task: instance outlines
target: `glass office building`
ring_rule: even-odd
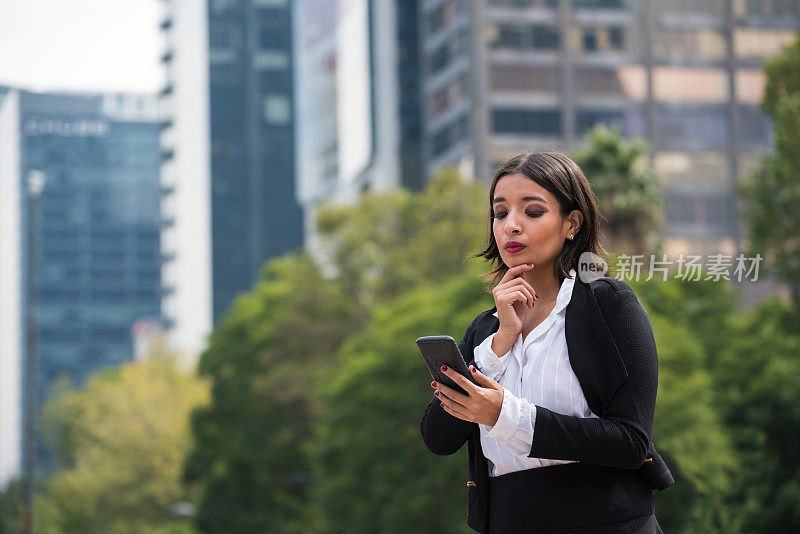
[[[286,0],[210,0],[204,1],[166,0],[162,25],[166,44],[163,59],[167,79],[160,96],[164,118],[161,139],[162,161],[162,208],[165,219],[162,234],[163,313],[172,345],[194,359],[205,347],[205,337],[240,292],[248,291],[259,277],[263,265],[270,259],[303,247],[303,218],[295,193],[295,136],[292,33],[293,3]]]
[[[33,331],[35,336],[37,412],[42,408],[57,380],[64,377],[75,387],[99,369],[132,360],[131,326],[139,317],[160,318],[160,303],[158,129],[154,99],[146,96],[45,94],[11,90],[0,105],[0,177],[2,205],[0,246],[3,312],[0,316],[4,365],[14,362],[3,379],[10,382],[14,399],[9,399],[17,414],[22,407],[23,366],[29,345],[25,337],[29,311],[34,307]],[[54,467],[51,453],[38,441],[38,464],[44,472]],[[36,181],[43,187],[38,195],[30,186]]]

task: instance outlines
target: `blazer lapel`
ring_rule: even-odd
[[[601,417],[605,416],[606,409],[617,390],[627,378],[628,374],[603,314],[589,285],[576,276],[572,295],[566,310],[565,325],[565,334],[571,366],[579,381],[589,406],[595,414]]]

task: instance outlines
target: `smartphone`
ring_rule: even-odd
[[[467,396],[467,392],[441,371],[441,366],[445,365],[466,377],[470,381],[477,384],[468,369],[465,361],[454,339],[446,336],[425,336],[417,339],[416,343],[425,361],[433,379]]]

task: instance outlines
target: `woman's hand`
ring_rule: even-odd
[[[474,365],[470,365],[470,371],[479,385],[473,383],[461,374],[446,366],[442,366],[442,371],[468,393],[468,396],[438,382],[432,382],[431,386],[437,390],[433,393],[440,399],[442,408],[448,413],[462,420],[479,423],[489,426],[493,426],[499,417],[502,406],[504,391],[503,387],[497,382],[481,373]]]
[[[510,268],[500,281],[492,290],[493,295],[497,309],[500,324],[497,336],[515,339],[522,331],[529,310],[533,309],[538,297],[534,289],[522,276],[523,272],[533,268],[533,264],[523,264]]]

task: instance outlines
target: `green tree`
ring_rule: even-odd
[[[21,534],[23,531],[23,522],[24,504],[22,484],[19,480],[14,479],[10,481],[4,490],[0,491],[0,534]]]
[[[456,275],[433,291],[421,288],[410,291],[391,303],[378,306],[367,328],[343,345],[336,366],[320,391],[325,415],[315,438],[317,467],[316,501],[324,521],[319,531],[327,534],[381,532],[386,534],[415,532],[466,533],[467,493],[465,485],[467,470],[466,448],[451,457],[437,457],[428,451],[419,434],[420,417],[432,394],[429,374],[414,342],[419,336],[448,334],[459,341],[466,327],[479,312],[493,305],[491,297],[478,281],[478,273],[473,269],[466,275]]]
[[[800,368],[800,318],[795,307],[774,296],[735,318],[734,326],[729,330],[730,340],[712,371],[718,383],[718,403],[733,437],[742,467],[735,480],[733,504],[744,519],[744,532],[800,532],[800,449],[797,445],[800,441],[800,390],[797,386]]]
[[[606,222],[602,225],[605,239],[604,246],[609,251],[630,254],[648,254],[661,248],[658,233],[663,220],[664,200],[655,172],[645,159],[646,145],[642,140],[627,140],[623,138],[619,127],[608,128],[600,123],[586,134],[587,147],[573,155],[590,183],[598,199],[600,213]]]
[[[207,387],[191,373],[181,369],[170,359],[154,358],[141,362],[128,364],[102,371],[91,377],[83,388],[54,398],[46,405],[43,417],[60,426],[60,451],[68,468],[55,474],[47,481],[45,492],[36,502],[37,532],[83,532],[99,530],[123,534],[141,533],[171,520],[168,509],[173,503],[191,498],[182,486],[180,466],[190,446],[189,415],[191,410],[207,400]]]
[[[326,375],[334,363],[333,355],[341,343],[359,327],[358,314],[352,301],[335,280],[326,280],[310,257],[306,253],[278,258],[268,263],[253,290],[240,296],[212,334],[208,349],[201,355],[200,372],[212,381],[212,404],[194,413],[193,426],[195,445],[185,467],[186,480],[200,487],[202,494],[196,518],[196,527],[207,533],[307,532],[313,519],[308,503],[311,472],[307,449],[319,409],[313,390],[315,382]]]
[[[489,216],[488,192],[484,185],[463,180],[457,171],[450,169],[437,174],[422,193],[413,193],[403,190],[390,193],[364,193],[356,206],[330,205],[318,213],[318,229],[331,246],[334,266],[349,294],[354,295],[367,311],[374,302],[385,302],[411,287],[423,286],[433,288],[453,275],[465,271],[465,251],[482,248],[489,230],[486,224]]]
[[[733,487],[742,466],[720,400],[716,370],[721,354],[730,341],[739,296],[731,284],[703,280],[679,279],[676,272],[670,271],[666,282],[657,277],[649,281],[627,280],[642,302],[653,323],[659,355],[659,386],[654,441],[664,453],[677,483],[664,492],[656,492],[657,515],[665,532],[743,532],[740,514],[729,502],[734,493]]]
[[[772,273],[789,285],[794,305],[800,308],[800,202],[800,38],[779,54],[766,62],[765,69],[767,79],[766,88],[761,107],[772,118],[774,137],[774,150],[765,156],[751,178],[741,182],[739,188],[744,204],[742,214],[749,225],[749,257],[761,252],[765,259],[762,273]]]

